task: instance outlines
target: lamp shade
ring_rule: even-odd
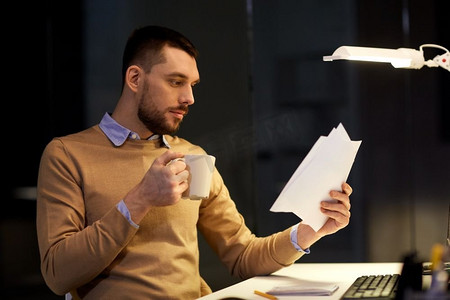
[[[424,64],[424,58],[423,53],[417,50],[406,48],[393,49],[381,48],[346,46],[338,47],[331,56],[323,56],[323,61],[344,60],[350,60],[363,61],[378,62],[391,63],[394,68],[403,68],[420,69]]]

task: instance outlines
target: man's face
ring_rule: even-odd
[[[179,49],[165,46],[162,51],[166,61],[153,66],[151,72],[144,76],[144,81],[142,90],[139,97],[138,116],[140,120],[152,133],[159,134],[174,134],[178,129],[183,118],[188,112],[188,106],[194,104],[193,86],[199,82],[199,74],[195,59],[185,52]]]

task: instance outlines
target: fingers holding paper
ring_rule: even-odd
[[[324,235],[332,234],[345,227],[349,224],[351,214],[350,211],[351,206],[349,197],[352,193],[352,189],[350,185],[344,182],[341,187],[343,191],[331,191],[329,196],[333,199],[338,201],[334,202],[328,201],[322,201],[321,204],[320,209],[323,214],[330,217],[318,232],[319,234]]]

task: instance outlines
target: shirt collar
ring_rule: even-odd
[[[99,125],[101,129],[112,143],[116,146],[120,146],[124,144],[127,139],[141,140],[140,136],[136,133],[124,127],[118,123],[111,117],[109,113],[105,113]],[[147,139],[149,140],[153,140],[161,138],[162,142],[165,147],[170,148],[170,146],[166,139],[163,135],[154,134]]]

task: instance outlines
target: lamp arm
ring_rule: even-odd
[[[446,49],[446,48],[439,45],[433,44],[424,44],[419,47],[420,51],[424,52],[423,51],[423,48],[427,47],[430,48],[437,48],[443,50],[448,53],[450,51]]]
[[[424,62],[424,66],[425,65],[429,67],[441,67],[447,70],[448,71],[450,71],[450,51],[445,48],[441,46],[433,44],[424,44],[420,46],[420,52],[423,52],[423,48],[427,47],[430,48],[437,48],[445,51],[445,53],[441,55],[438,55],[433,58],[433,60],[428,60]]]

